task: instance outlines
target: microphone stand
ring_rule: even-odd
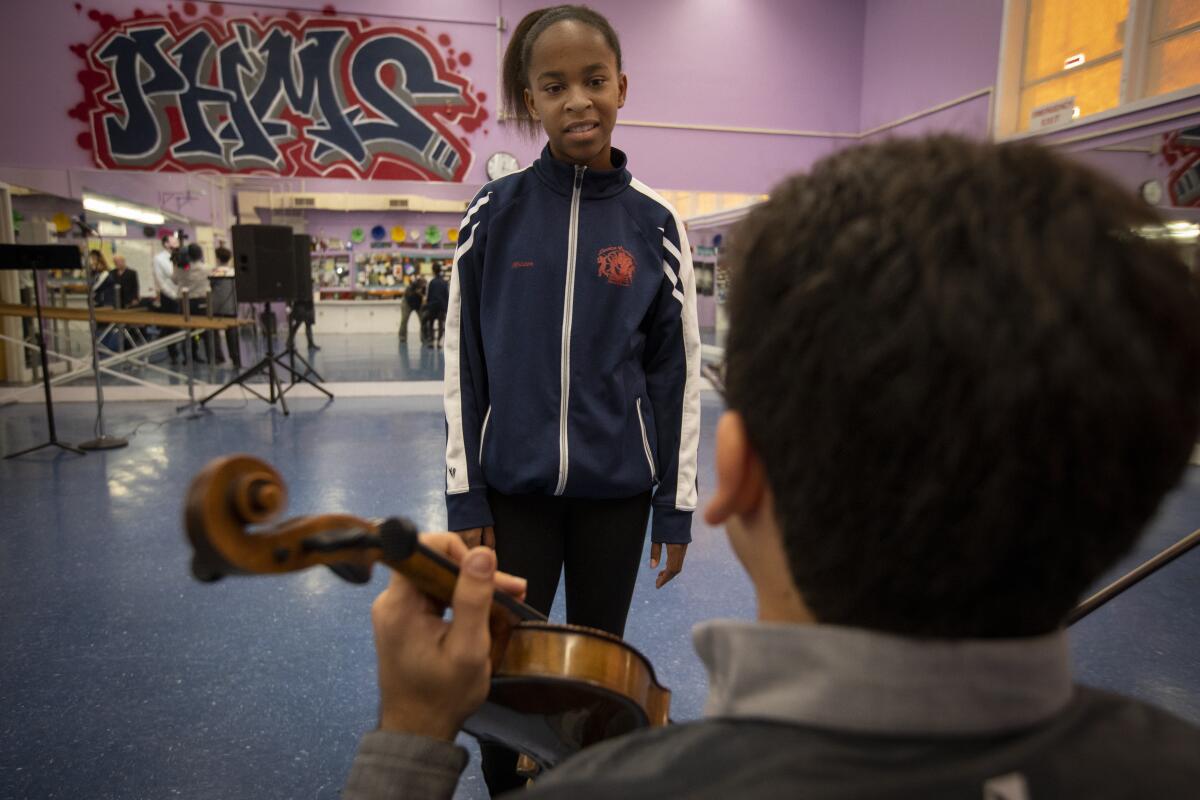
[[[97,338],[97,328],[95,316],[95,307],[90,262],[86,268],[87,277],[85,282],[86,288],[93,371],[94,375],[97,401],[97,416],[95,428],[98,437],[81,443],[77,446],[85,450],[106,450],[117,449],[128,445],[128,439],[107,435],[104,430],[103,409],[104,404]],[[91,228],[81,221],[77,221],[84,233],[85,244],[90,243]],[[100,238],[101,245],[104,240]]]

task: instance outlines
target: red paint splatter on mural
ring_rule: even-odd
[[[68,113],[69,117],[85,122],[88,121],[90,108],[89,104],[85,102],[80,102],[73,107]]]
[[[78,12],[82,10],[82,5],[79,3],[75,3],[74,6],[75,10]]]
[[[78,134],[76,138],[76,142],[79,147],[90,152],[93,148],[93,141],[91,133],[87,131]]]
[[[145,17],[146,13],[139,8],[134,8],[134,19],[141,19]]]
[[[178,11],[171,11],[168,16],[177,29],[182,29],[186,27],[187,23],[183,16]]]
[[[99,24],[102,30],[106,31],[116,27],[117,23],[116,17],[111,14],[103,13],[97,10],[93,9],[88,12],[88,18]]]
[[[85,69],[77,73],[77,80],[87,93],[92,93],[106,82],[106,76],[102,73],[89,69]]]
[[[476,96],[479,102],[484,102],[487,100],[487,96],[486,92],[478,92]]]
[[[80,43],[76,44],[70,45],[69,49],[73,54],[82,59],[86,58],[87,45],[85,44]]]
[[[331,4],[327,4],[321,9],[321,13],[326,16],[336,16],[337,12],[336,8]]]
[[[422,33],[427,33],[426,27],[418,25],[417,30]]]
[[[478,129],[489,116],[488,110],[481,105],[472,117],[464,117],[460,119],[459,123],[463,130],[469,133]]]
[[[223,16],[224,12],[224,6],[220,3],[210,3],[209,8],[211,14],[218,17]]]
[[[448,68],[453,71],[456,71],[458,68],[458,64],[456,60],[452,56],[447,62]]]
[[[448,34],[443,33],[439,35],[437,40],[439,44],[445,47],[449,46],[452,40]]]
[[[303,18],[298,12],[294,11],[290,11],[284,16],[289,20],[296,24],[300,24]]]
[[[468,67],[472,64],[473,58],[469,52],[464,52],[459,55],[458,59],[462,66]]]
[[[184,2],[182,6],[183,13],[192,16],[196,15],[197,9],[195,3],[190,1]]]

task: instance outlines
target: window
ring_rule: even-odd
[[[1128,0],[1029,0],[1027,14],[1019,116],[1022,131],[1029,128],[1032,110],[1039,105],[1074,96],[1080,117],[1115,107],[1120,103],[1120,86]]]
[[[1197,82],[1200,74],[1200,0],[1155,0],[1152,12],[1143,96],[1156,96],[1183,88]]]
[[[1200,86],[1200,0],[1008,0],[997,97],[997,133],[1002,136],[1027,131],[1034,127],[1034,114],[1057,113],[1051,124],[1060,124],[1118,108],[1134,102]]]

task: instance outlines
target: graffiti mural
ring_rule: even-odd
[[[1164,164],[1168,169],[1167,188],[1171,205],[1183,207],[1200,207],[1200,126],[1187,129],[1174,131],[1162,135],[1161,157]]]
[[[89,11],[103,30],[92,43],[71,48],[88,66],[80,75],[86,98],[70,114],[89,125],[78,141],[90,149],[97,164],[108,169],[209,172],[289,176],[462,181],[473,157],[464,134],[476,130],[487,117],[484,99],[455,68],[470,63],[469,53],[446,56],[425,31],[325,14],[304,19],[294,12],[285,17],[224,17],[220,4],[213,4],[206,16],[189,19],[174,11],[162,16],[138,12],[128,21]]]

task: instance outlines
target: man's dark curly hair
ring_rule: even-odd
[[[1028,636],[1053,631],[1089,585],[1127,551],[1186,466],[1200,419],[1200,293],[1175,249],[1133,234],[1135,227],[1156,221],[1151,211],[1111,181],[1036,145],[975,143],[950,136],[916,140],[893,140],[839,152],[778,186],[737,232],[727,351],[728,404],[743,415],[750,440],[766,467],[794,581],[818,620],[906,635],[943,638]]]

